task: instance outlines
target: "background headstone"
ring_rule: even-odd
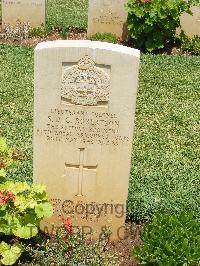
[[[119,38],[125,40],[127,37],[127,27],[126,23],[127,19],[127,12],[125,9],[125,5],[127,2],[127,0],[89,0],[89,4],[88,25],[88,36],[92,36],[98,32],[104,33],[105,32],[109,32],[115,34]]]
[[[84,41],[56,41],[39,44],[35,50],[35,87],[34,120],[34,180],[46,184],[49,195],[54,206],[54,217],[45,223],[50,227],[51,222],[59,223],[58,215],[62,213],[73,218],[73,224],[93,229],[93,237],[97,238],[103,226],[109,226],[113,233],[112,238],[116,240],[118,233],[122,234],[125,217],[131,161],[132,143],[137,90],[139,61],[140,54],[138,50],[122,46],[98,42]]]
[[[192,7],[191,9],[193,13],[193,16],[186,13],[184,13],[181,17],[181,24],[182,28],[187,36],[190,37],[192,37],[196,35],[200,36],[200,7]],[[180,30],[179,31],[180,33]]]
[[[16,25],[17,21],[19,21],[23,23],[27,23],[29,22],[32,27],[36,27],[40,26],[45,23],[45,12],[46,14],[45,5],[46,0],[2,0],[2,24],[5,25],[3,24],[14,26]]]

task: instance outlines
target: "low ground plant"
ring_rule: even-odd
[[[118,39],[116,35],[111,33],[99,33],[101,32],[97,33],[89,38],[91,39],[89,40],[95,41],[99,41],[111,43],[117,43]]]
[[[150,223],[146,224],[143,232],[142,239],[144,242],[143,246],[134,249],[134,255],[141,261],[141,265],[164,266],[176,266],[191,265],[195,266],[200,265],[200,221],[194,217],[193,213],[188,213],[181,212],[177,215],[159,214],[155,215]]]
[[[187,37],[183,32],[180,37],[181,47],[181,48],[183,51],[193,55],[200,55],[200,36],[195,36],[191,38]]]
[[[48,34],[50,34],[50,30],[47,29],[49,28],[43,27],[37,27],[35,28],[31,28],[29,32],[29,36],[27,37],[36,37],[43,38],[47,37]]]
[[[23,23],[19,21],[18,21],[16,25],[14,26],[9,25],[4,25],[4,29],[3,30],[0,34],[0,37],[6,39],[15,39],[19,40],[26,39],[28,38],[31,31],[31,27],[29,23]]]
[[[72,223],[70,218],[62,218],[63,225],[56,229],[55,235],[51,235],[51,238],[44,238],[38,247],[36,248],[31,245],[29,245],[26,249],[29,254],[31,254],[32,259],[29,265],[33,266],[48,265],[58,265],[81,266],[85,265],[92,266],[117,266],[119,262],[119,255],[109,252],[107,246],[108,242],[107,235],[102,236],[98,241],[94,242],[88,240],[78,231],[74,232]]]

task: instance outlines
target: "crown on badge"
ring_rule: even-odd
[[[95,65],[95,62],[87,55],[86,55],[79,61],[78,66],[78,68],[82,70],[93,69],[94,69]]]

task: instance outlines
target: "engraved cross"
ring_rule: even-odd
[[[84,163],[85,148],[79,148],[80,153],[79,154],[79,163],[77,164],[73,164],[65,163],[65,165],[66,169],[70,168],[71,169],[79,169],[78,180],[78,192],[76,196],[83,196],[82,188],[83,184],[83,178],[84,170],[91,170],[96,171],[98,166],[97,164],[93,165],[88,165]]]

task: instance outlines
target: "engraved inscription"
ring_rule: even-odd
[[[35,1],[24,2],[19,0],[2,0],[2,4],[9,5],[17,5],[30,6],[30,7],[34,6],[38,7],[36,6],[43,6],[44,4],[40,2],[39,3]]]
[[[95,66],[95,62],[87,55],[80,60],[78,64],[65,70],[62,78],[61,93],[61,99],[62,103],[67,104],[81,105],[88,106],[107,106],[108,104],[109,98],[110,78],[108,74],[104,70],[100,68]]]
[[[52,204],[54,215],[58,215],[62,213],[62,209],[61,206],[62,201],[59,199],[50,199],[51,204]]]
[[[100,11],[97,17],[96,16],[93,18],[93,22],[96,23],[111,25],[117,25],[124,26],[122,25],[126,22],[123,20],[122,13],[121,15],[119,11],[114,11],[116,10],[116,6],[120,6],[123,8],[124,1],[118,0],[103,0],[103,2],[99,2],[99,9]]]
[[[123,25],[124,23],[124,21],[115,13],[109,12],[106,14],[102,15],[97,18],[94,18],[93,21],[95,23],[108,24],[119,25]]]
[[[41,129],[37,129],[37,134],[45,137],[47,141],[65,142],[72,143],[96,144],[107,145],[118,145],[124,143],[126,143],[130,141],[129,137],[120,135],[119,128],[120,125],[119,120],[116,115],[111,113],[105,112],[92,112],[84,111],[70,110],[52,109],[48,117],[48,121],[45,127]]]

